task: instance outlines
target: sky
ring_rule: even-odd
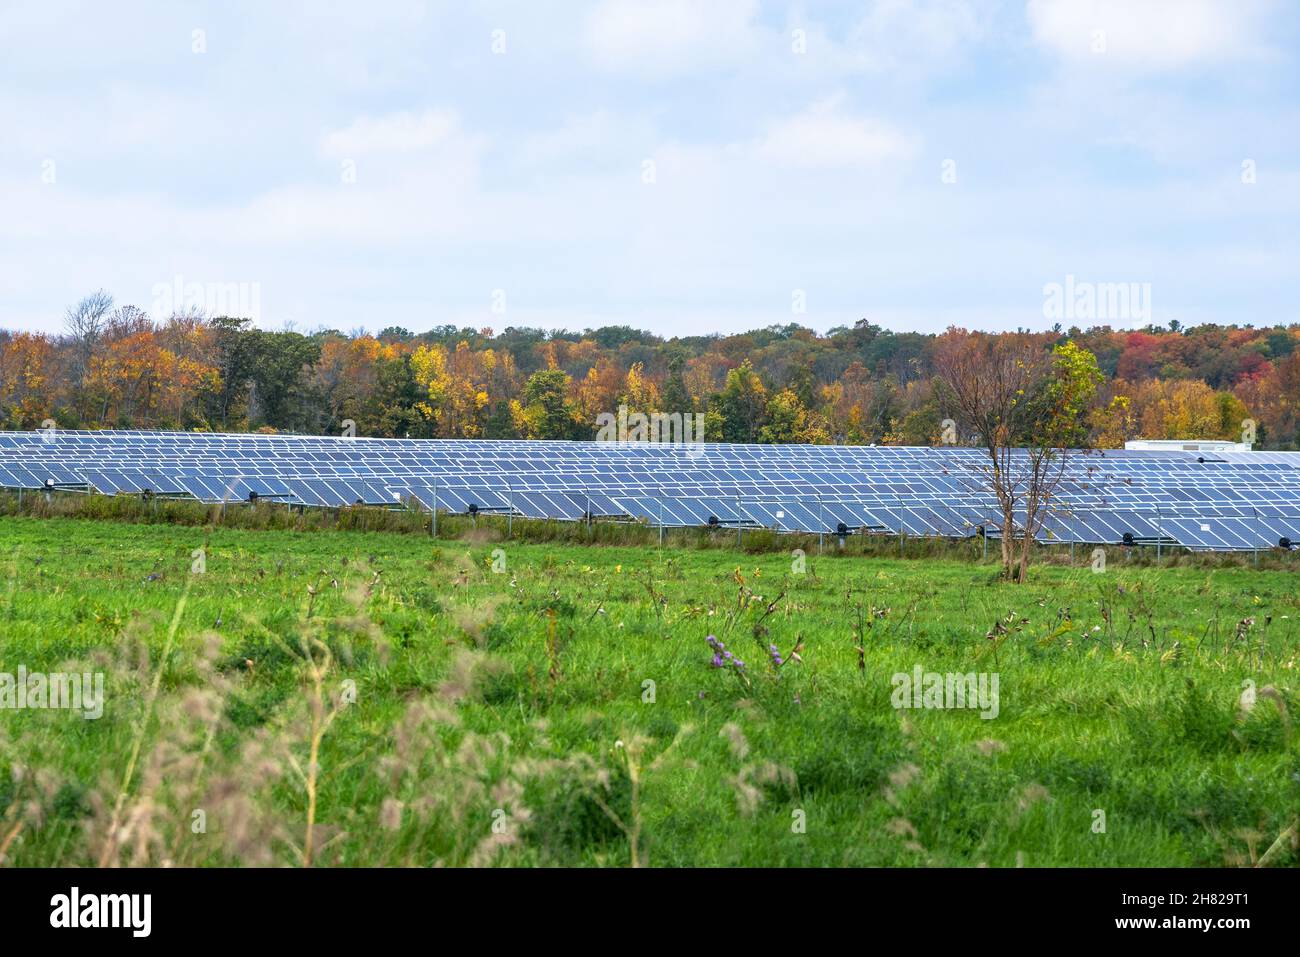
[[[633,326],[665,336],[725,333],[795,322],[822,331],[864,319],[898,331],[1217,322],[1262,325],[1300,321],[1300,4],[1283,0],[801,0],[355,0],[89,3],[0,0],[0,328],[61,331],[68,306],[98,287],[159,316],[175,307],[251,315],[262,328],[385,329]]]

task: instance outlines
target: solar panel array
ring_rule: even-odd
[[[571,521],[598,519],[636,520],[663,527],[763,527],[785,532],[852,533],[961,537],[1000,533],[1001,514],[980,468],[987,458],[980,449],[958,448],[377,439],[284,435],[52,430],[0,434],[0,487],[183,497],[211,503],[259,499],[306,507],[411,506],[451,513],[491,513]],[[1210,550],[1260,549],[1300,540],[1300,453],[1107,450],[1073,457],[1038,537],[1044,541],[1109,544],[1132,539]]]

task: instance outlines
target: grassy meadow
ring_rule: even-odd
[[[106,704],[99,720],[56,709],[0,710],[0,865],[968,866],[1296,866],[1300,794],[1300,741],[1292,726],[1300,702],[1299,591],[1295,572],[1214,561],[1156,568],[1118,558],[1097,574],[1086,559],[1036,566],[1026,587],[998,582],[994,564],[950,557],[766,553],[707,548],[507,542],[497,529],[448,524],[441,539],[385,532],[256,530],[11,516],[0,518],[0,672],[103,672]],[[897,708],[894,675],[921,672],[997,675],[996,718],[969,707]]]

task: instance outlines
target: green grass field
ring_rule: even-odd
[[[1039,566],[1026,587],[999,583],[993,564],[921,558],[761,555],[713,549],[517,544],[486,530],[456,541],[379,533],[258,531],[31,518],[0,518],[0,672],[103,671],[107,688],[102,719],[52,709],[0,710],[0,862],[15,866],[133,864],[829,866],[1117,866],[1296,865],[1300,780],[1295,573],[1244,567],[1133,567]],[[924,672],[997,675],[997,717],[966,707],[894,708],[894,674]],[[714,668],[711,634],[746,664]]]

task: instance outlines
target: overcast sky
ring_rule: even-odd
[[[626,323],[664,335],[724,332],[795,321],[823,330],[864,317],[893,329],[1050,327],[1043,288],[1052,283],[1147,283],[1150,307],[1111,323],[1300,322],[1300,4],[1259,0],[882,0],[862,3],[770,0],[539,0],[460,2],[408,0],[87,3],[0,0],[0,327],[59,330],[67,305],[96,287],[150,310],[165,307],[177,284],[212,301],[237,287],[263,327],[428,328],[434,325],[583,327]]]

